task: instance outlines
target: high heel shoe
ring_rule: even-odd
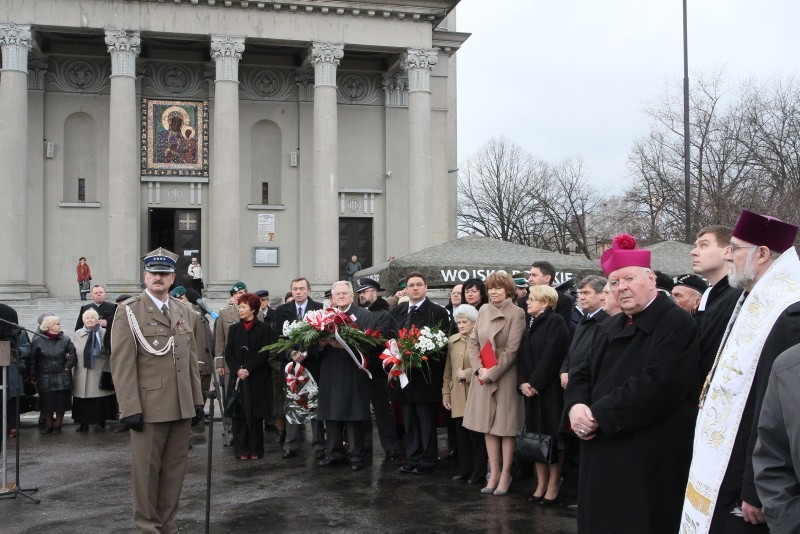
[[[550,506],[558,504],[560,504],[559,496],[558,495],[553,499],[549,499],[542,497],[538,504],[544,506]]]
[[[528,498],[528,502],[537,503],[535,504],[540,504],[544,496],[538,496],[534,494],[532,496]]]
[[[480,491],[481,494],[492,494],[496,491],[496,487],[492,487],[489,486],[482,488]]]
[[[507,494],[510,487],[511,482],[513,481],[513,477],[509,477],[508,483],[505,488],[506,489],[500,489],[500,483],[498,483],[497,490],[496,488],[492,495],[499,496],[503,496]],[[502,481],[502,476],[501,479]]]

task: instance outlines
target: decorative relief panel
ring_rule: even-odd
[[[265,100],[282,101],[290,99],[294,93],[294,72],[274,69],[264,69],[256,68],[254,69],[242,69],[243,77],[243,81],[241,85],[241,94],[246,98],[253,100]]]
[[[51,77],[51,85],[59,90],[67,92],[76,92],[97,93],[106,92],[109,88],[110,62],[106,61],[102,62],[90,59],[67,59],[62,61],[56,60]]]
[[[379,102],[378,77],[368,77],[362,74],[348,73],[343,73],[339,78],[337,84],[337,99],[338,103],[360,104],[374,104]]]
[[[201,93],[204,83],[204,74],[201,67],[176,64],[165,64],[149,63],[146,68],[146,82],[155,94],[162,97],[196,97]]]

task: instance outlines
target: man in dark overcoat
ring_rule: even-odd
[[[355,346],[350,348],[358,363],[353,358],[341,344],[334,339],[326,339],[321,349],[310,358],[320,361],[319,384],[319,401],[317,417],[325,422],[326,436],[326,457],[317,463],[321,468],[345,462],[346,452],[343,447],[345,426],[350,447],[349,456],[352,470],[357,471],[363,468],[364,421],[369,417],[369,378],[365,364]],[[332,284],[331,305],[339,311],[348,315],[354,323],[352,327],[365,331],[373,328],[373,317],[369,311],[353,304],[354,293],[351,283],[347,281],[339,281]]]
[[[120,411],[120,421],[130,428],[132,460],[131,468],[134,523],[139,532],[177,533],[175,520],[187,463],[190,422],[202,420],[204,401],[200,387],[195,336],[192,326],[191,312],[180,300],[169,297],[168,291],[175,278],[176,255],[160,247],[144,257],[145,292],[126,301],[117,307],[112,336],[114,351],[111,361],[113,378]]]
[[[399,448],[396,425],[389,400],[387,379],[379,356],[383,347],[368,351],[369,369],[373,376],[369,381],[369,396],[378,429],[379,438],[387,459],[396,459],[399,455]],[[357,291],[360,305],[369,310],[373,317],[374,325],[373,330],[380,332],[381,337],[385,339],[391,339],[396,328],[394,320],[389,313],[389,303],[378,294],[382,289],[378,282],[369,278],[360,278]],[[372,446],[372,419],[368,418],[365,425],[365,458],[371,456]]]
[[[397,384],[390,392],[390,398],[402,402],[406,444],[406,464],[400,468],[400,472],[423,475],[430,473],[434,468],[438,459],[436,413],[442,401],[442,388],[445,360],[446,356],[442,354],[439,358],[432,358],[422,367],[411,369],[407,372],[409,383],[404,389]],[[414,325],[420,328],[425,326],[437,327],[446,333],[449,328],[449,317],[446,309],[427,298],[427,280],[421,272],[412,272],[406,277],[406,294],[410,300],[393,308],[390,313],[399,329]]]
[[[275,327],[274,338],[280,337],[284,323],[301,320],[306,312],[322,309],[322,303],[317,302],[310,298],[310,283],[305,277],[298,277],[291,281],[291,290],[293,301],[281,305],[276,308]],[[283,446],[282,458],[287,459],[296,456],[300,445],[305,427],[303,424],[292,424],[287,421],[286,434]],[[317,417],[310,421],[312,429],[312,448],[315,452],[316,458],[321,460],[325,455],[325,431],[324,422]],[[291,350],[284,354],[279,355],[281,368],[285,366],[291,359],[298,362],[303,360],[304,356],[300,351]],[[319,362],[313,360],[303,364],[314,379],[318,382],[319,376]]]
[[[578,505],[578,528],[581,533],[675,533],[680,522],[681,488],[685,487],[691,456],[692,432],[697,409],[695,391],[698,355],[696,326],[692,317],[656,289],[655,275],[650,268],[650,251],[636,248],[632,236],[617,236],[612,245],[602,256],[601,265],[623,313],[609,318],[598,331],[589,356],[570,376],[564,399],[569,427],[581,440]]]
[[[727,325],[742,292],[741,288],[731,287],[728,278],[728,264],[725,260],[724,255],[730,244],[733,228],[717,225],[702,228],[697,234],[694,248],[691,252],[693,273],[705,277],[710,286],[704,293],[695,316],[699,327],[700,363],[700,387],[711,369]]]

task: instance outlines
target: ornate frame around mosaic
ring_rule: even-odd
[[[142,127],[141,134],[141,176],[204,177],[208,177],[208,101],[199,101],[142,99],[141,110]],[[177,112],[184,118],[181,131],[185,135],[187,128],[192,130],[196,145],[194,161],[186,161],[185,157],[171,152],[168,157],[159,146],[159,135],[169,132],[169,123],[168,116],[173,112]]]

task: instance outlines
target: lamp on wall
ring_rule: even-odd
[[[55,147],[55,143],[53,142],[49,142],[45,141],[44,145],[45,153],[46,158],[50,159],[54,158]]]
[[[298,165],[298,152],[296,151],[291,151],[289,155],[290,157],[290,166],[293,167],[297,167]]]

